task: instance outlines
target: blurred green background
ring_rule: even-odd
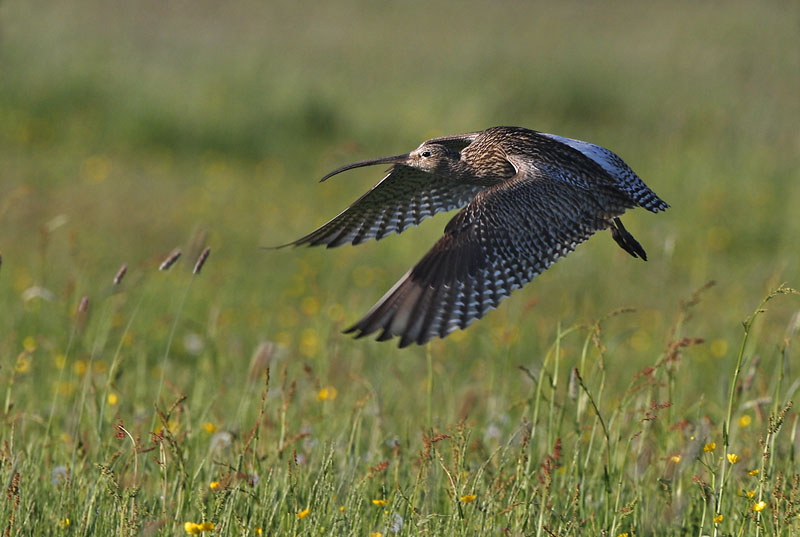
[[[474,389],[484,398],[474,411],[491,413],[491,399],[501,394],[505,405],[528,392],[528,381],[515,365],[537,366],[560,325],[591,322],[622,306],[638,310],[611,320],[609,367],[629,377],[661,352],[681,299],[712,278],[719,283],[704,298],[686,332],[708,342],[691,350],[689,368],[681,375],[680,396],[689,405],[701,390],[725,393],[725,380],[714,374],[733,359],[742,320],[770,287],[782,282],[798,285],[800,208],[800,9],[796,2],[335,2],[80,2],[7,1],[0,3],[0,291],[0,344],[4,369],[12,365],[25,337],[34,336],[42,350],[17,386],[35,386],[67,345],[74,308],[83,294],[101,305],[119,265],[130,266],[115,328],[132,319],[125,354],[156,368],[191,264],[202,246],[211,246],[211,257],[190,291],[178,326],[170,382],[190,394],[198,374],[214,378],[216,398],[210,412],[222,415],[239,400],[226,397],[244,381],[253,351],[264,341],[279,344],[274,360],[310,365],[345,397],[359,398],[356,379],[377,389],[389,418],[403,425],[422,404],[414,394],[425,381],[425,350],[347,338],[339,330],[360,317],[436,240],[450,216],[441,215],[401,235],[353,248],[264,250],[259,247],[290,242],[333,216],[382,177],[378,168],[358,170],[321,185],[315,180],[333,168],[355,160],[406,152],[428,137],[479,130],[494,125],[517,125],[598,143],[618,152],[673,209],[656,216],[637,209],[623,221],[650,254],[647,264],[629,257],[603,232],[463,333],[433,344],[440,419],[457,419],[465,396]],[[147,388],[118,385],[122,398],[145,410],[153,401]],[[173,273],[157,273],[157,264],[176,245],[187,255]],[[787,317],[775,314],[762,326],[782,335]],[[22,395],[17,404],[34,412],[50,403]],[[565,365],[574,365],[580,342],[566,342]],[[54,294],[50,301],[24,293],[37,285]],[[132,315],[141,296],[144,314]]]

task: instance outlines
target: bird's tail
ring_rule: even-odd
[[[667,203],[660,198],[648,187],[643,182],[637,181],[640,183],[639,188],[630,190],[635,202],[640,206],[652,212],[664,211],[670,207]]]

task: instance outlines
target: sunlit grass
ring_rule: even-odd
[[[271,345],[257,351],[230,398],[210,370],[192,366],[171,350],[173,337],[166,335],[167,362],[156,354],[144,368],[145,386],[140,385],[128,352],[111,367],[74,367],[67,376],[78,385],[72,394],[40,392],[43,402],[61,400],[52,429],[38,419],[35,402],[22,416],[14,411],[14,401],[28,390],[29,370],[16,368],[7,377],[3,471],[10,484],[8,500],[2,508],[10,532],[25,532],[21,518],[54,528],[76,527],[89,532],[188,531],[274,532],[401,533],[419,527],[436,534],[480,535],[489,528],[506,527],[528,534],[645,533],[660,528],[757,532],[787,534],[798,529],[798,485],[789,457],[798,422],[779,382],[773,403],[760,391],[781,376],[752,372],[738,383],[739,359],[723,377],[731,379],[729,420],[717,423],[697,405],[709,406],[722,416],[722,400],[667,400],[691,365],[687,353],[703,340],[681,335],[692,328],[691,315],[703,298],[699,291],[676,312],[665,349],[644,370],[609,377],[608,365],[615,362],[607,326],[618,315],[633,318],[636,312],[618,312],[598,322],[560,330],[535,371],[524,367],[517,374],[528,383],[527,393],[489,393],[503,413],[482,417],[468,413],[448,418],[436,410],[431,421],[386,414],[380,387],[320,378],[310,364],[292,364],[279,358],[285,349]],[[154,289],[146,286],[103,298],[97,305],[81,301],[74,316],[64,315],[61,326],[76,333],[76,349],[87,334],[93,334],[88,348],[100,353],[101,341],[119,340],[109,348],[125,348],[126,331],[107,321],[113,308],[133,316]],[[184,324],[182,304],[193,280],[201,275],[185,275],[173,291],[182,297],[173,318]],[[416,371],[416,383],[431,382],[438,388],[448,380],[443,371]],[[29,336],[20,341],[21,353],[35,353],[39,345]],[[566,367],[564,348],[571,343],[580,354]],[[32,511],[33,501],[52,504],[53,514]],[[744,346],[763,303],[745,324]],[[209,410],[217,406],[231,407],[229,415],[213,416]],[[797,335],[797,321],[791,318],[786,345]],[[782,286],[768,297],[796,293]],[[201,365],[209,352],[201,349],[194,359]],[[431,396],[448,407],[438,390]],[[114,390],[104,397],[104,384]],[[141,322],[158,323],[156,316]]]

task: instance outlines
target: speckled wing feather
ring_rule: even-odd
[[[412,225],[417,225],[424,219],[440,211],[446,211],[465,206],[483,187],[458,183],[454,180],[397,163],[379,183],[337,216],[316,230],[289,245],[323,245],[333,247],[348,243],[359,244],[371,238],[378,240],[394,232],[400,233]]]
[[[494,308],[515,289],[520,288],[597,231],[608,227],[611,215],[592,190],[564,180],[557,175],[536,167],[522,165],[512,179],[484,190],[449,222],[441,239],[361,320],[348,330],[360,337],[382,330],[378,340],[399,336],[401,348],[412,343],[422,344],[435,337],[444,337],[456,328],[464,328]],[[632,205],[624,194],[608,191],[606,195],[617,199],[618,208],[612,212],[619,215]]]
[[[576,150],[597,164],[617,182],[619,189],[623,191],[640,206],[652,212],[664,211],[670,206],[658,197],[624,161],[618,155],[606,148],[598,145],[583,141],[546,133],[539,133],[543,136],[560,142]]]

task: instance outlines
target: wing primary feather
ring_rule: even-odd
[[[344,331],[344,333],[360,332],[358,337],[369,335],[382,327],[387,326],[387,321],[391,320],[398,302],[402,296],[408,293],[408,287],[413,283],[409,278],[411,271],[409,271],[401,278],[395,284],[359,321]]]
[[[470,315],[473,301],[472,297],[473,295],[475,278],[471,276],[465,279],[463,294],[464,303],[461,315],[459,327],[464,330],[469,323]]]
[[[437,321],[441,313],[440,309],[437,304],[440,295],[445,287],[441,286],[439,287],[429,287],[429,291],[430,303],[425,312],[420,312],[423,319],[420,331],[415,341],[418,345],[422,345],[432,337],[432,329]]]
[[[412,306],[407,325],[402,331],[399,347],[403,348],[418,340],[420,334],[424,333],[425,322],[426,314],[432,310],[431,305],[432,299],[431,295],[437,291],[431,287],[425,286],[422,290],[418,298]]]

